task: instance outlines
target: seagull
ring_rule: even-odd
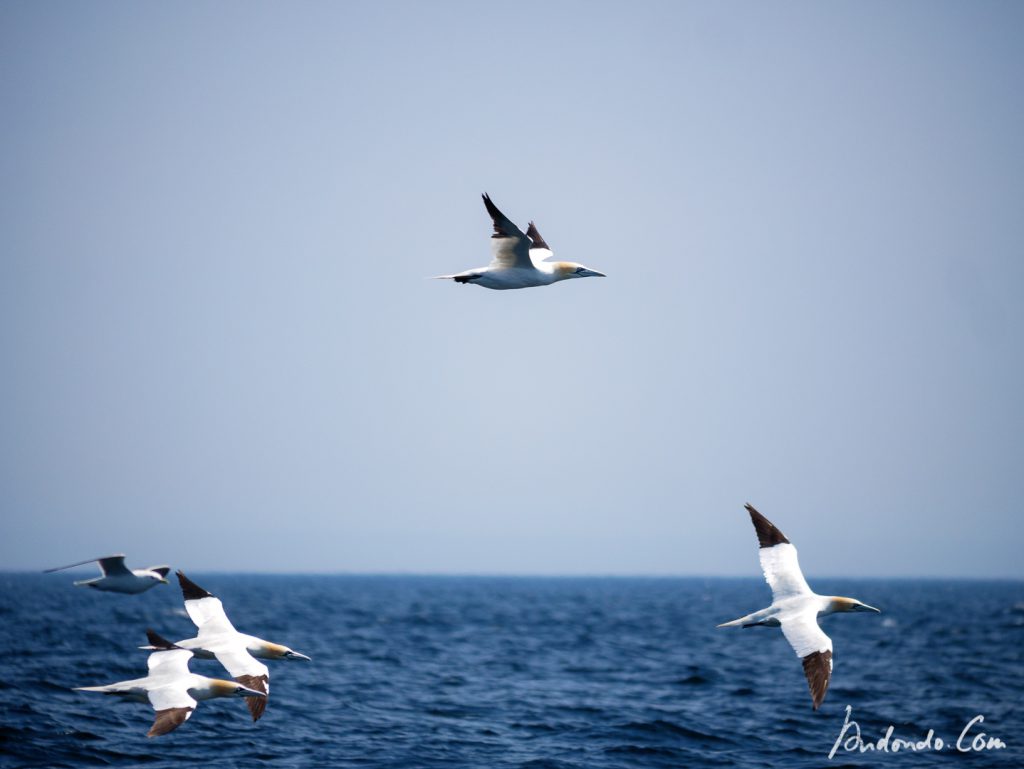
[[[76,687],[76,691],[91,691],[118,696],[130,701],[149,702],[156,712],[156,718],[146,737],[160,736],[173,730],[189,719],[199,700],[221,697],[246,697],[253,701],[265,701],[266,694],[235,682],[211,678],[191,673],[188,666],[193,654],[170,643],[151,630],[147,630],[147,636],[154,651],[148,658],[148,675],[144,678],[129,680],[102,686]]]
[[[779,529],[748,503],[746,507],[758,536],[760,561],[765,577],[774,594],[771,606],[735,620],[718,625],[718,627],[749,627],[758,626],[781,627],[784,635],[802,661],[810,691],[814,710],[818,709],[825,697],[829,685],[832,668],[832,640],[819,628],[817,617],[839,612],[872,612],[881,613],[879,609],[867,605],[853,598],[817,595],[811,590],[799,567],[796,549]]]
[[[437,279],[450,279],[463,284],[470,283],[492,289],[501,290],[545,286],[562,280],[586,277],[606,277],[604,274],[573,262],[545,261],[554,254],[531,221],[525,234],[494,205],[485,192],[482,197],[486,208],[493,221],[494,229],[491,246],[492,252],[492,261],[487,267],[477,268],[454,274],[437,276]]]
[[[158,584],[167,584],[166,576],[171,568],[165,565],[155,566],[144,569],[129,570],[124,564],[125,554],[118,554],[100,558],[87,560],[65,566],[45,570],[44,573],[50,573],[94,562],[98,563],[103,576],[74,582],[74,586],[84,586],[103,591],[130,594],[142,593]]]
[[[269,695],[269,669],[256,658],[268,659],[309,660],[308,656],[298,653],[286,646],[269,642],[254,636],[239,633],[227,617],[220,600],[187,578],[181,571],[176,571],[182,591],[186,611],[199,630],[197,637],[176,642],[175,646],[188,650],[197,657],[209,659],[216,658],[239,683]],[[246,701],[254,721],[261,717],[266,707],[266,698]],[[152,650],[153,645],[139,648]]]

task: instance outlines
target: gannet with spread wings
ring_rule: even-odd
[[[492,260],[488,266],[436,277],[440,279],[450,279],[463,284],[470,283],[492,289],[501,290],[543,286],[567,279],[587,277],[606,277],[602,273],[573,262],[547,261],[553,254],[531,221],[525,234],[500,211],[485,192],[483,196],[485,206],[493,221],[494,233],[491,240]]]
[[[812,697],[813,707],[816,711],[824,699],[829,685],[832,669],[832,640],[819,628],[817,617],[839,612],[879,612],[880,610],[852,598],[818,595],[811,590],[799,567],[796,549],[778,528],[749,504],[745,506],[749,513],[758,537],[760,560],[765,577],[773,592],[773,603],[768,607],[717,627],[748,627],[761,626],[780,627],[787,640],[801,659]]]
[[[91,691],[117,696],[130,701],[148,702],[156,712],[156,719],[146,736],[151,737],[163,735],[175,729],[190,718],[199,701],[219,697],[245,697],[252,701],[265,701],[266,694],[236,682],[210,678],[192,673],[188,666],[193,653],[177,647],[150,630],[146,630],[152,648],[157,649],[148,657],[148,673],[146,677],[101,686],[77,687],[77,691]]]

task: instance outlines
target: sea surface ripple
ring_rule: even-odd
[[[826,618],[822,624],[835,643],[835,667],[831,689],[820,711],[813,712],[800,664],[778,629],[718,630],[714,626],[769,603],[768,589],[760,579],[451,577],[188,575],[222,599],[236,627],[309,654],[313,662],[271,662],[271,697],[263,720],[253,724],[242,701],[222,700],[202,702],[191,720],[168,736],[146,739],[153,712],[146,706],[71,689],[143,676],[146,668],[144,631],[149,626],[173,640],[194,636],[175,584],[128,597],[72,588],[68,574],[42,575],[0,573],[0,767],[146,766],[154,769],[202,766],[596,769],[607,767],[699,767],[946,766],[965,759],[971,767],[1024,767],[1024,582],[877,580],[816,580],[817,592],[854,595],[884,612]],[[930,729],[950,745],[941,751],[860,754],[842,751],[828,760],[849,705],[868,742],[877,741],[891,723],[901,739],[921,741]],[[958,753],[953,746],[963,727],[978,714],[986,719],[972,730],[1003,739],[1006,749]],[[192,671],[226,678],[216,661],[193,660]]]

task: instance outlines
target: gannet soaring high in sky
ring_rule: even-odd
[[[87,560],[65,566],[45,570],[45,574],[94,562],[98,563],[103,576],[87,580],[74,581],[74,586],[84,586],[103,591],[131,594],[141,593],[159,584],[167,584],[166,576],[170,569],[169,565],[155,566],[144,569],[128,570],[124,563],[125,555],[120,554],[100,558]]]
[[[187,578],[181,571],[177,571],[187,613],[199,630],[197,637],[177,642],[175,646],[185,649],[201,658],[216,658],[239,683],[269,695],[269,669],[257,659],[310,660],[307,656],[294,651],[288,647],[238,632],[227,617],[220,600]],[[266,708],[266,698],[246,700],[254,721],[260,718]],[[152,645],[140,648],[153,649]]]
[[[832,668],[832,640],[819,628],[817,617],[839,612],[881,612],[850,597],[820,596],[811,591],[799,567],[796,549],[780,530],[748,503],[746,507],[749,513],[758,537],[760,561],[766,579],[773,592],[773,602],[769,607],[718,626],[723,627],[781,626],[784,635],[801,659],[812,697],[813,708],[817,710],[824,698],[829,685]]]
[[[149,702],[156,712],[156,719],[146,736],[151,737],[163,735],[175,729],[190,717],[198,701],[218,697],[245,697],[263,701],[267,695],[236,682],[209,678],[189,672],[188,664],[193,652],[178,648],[152,631],[146,630],[151,646],[156,649],[148,658],[148,673],[146,677],[102,686],[76,687],[77,691],[92,691],[117,696],[130,701]]]
[[[566,279],[589,277],[606,277],[602,273],[573,262],[546,261],[553,254],[531,221],[525,234],[500,211],[485,192],[482,198],[495,226],[491,241],[492,261],[487,267],[477,268],[454,274],[438,276],[438,279],[450,279],[463,284],[470,283],[499,290],[544,286]]]

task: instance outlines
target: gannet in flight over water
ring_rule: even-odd
[[[604,274],[573,262],[545,261],[554,255],[531,221],[525,234],[500,211],[485,192],[482,198],[495,226],[491,241],[492,260],[487,267],[477,268],[454,274],[438,276],[438,279],[450,279],[463,284],[470,283],[492,289],[500,290],[544,286],[563,280],[586,277],[606,277]]]
[[[769,607],[718,626],[723,627],[781,626],[784,635],[801,659],[812,697],[813,707],[816,711],[824,699],[829,685],[832,668],[832,640],[819,628],[817,617],[839,612],[880,612],[880,610],[848,597],[816,595],[809,587],[799,567],[796,549],[780,530],[748,503],[746,507],[749,513],[758,537],[760,562],[766,579],[773,592],[773,602]]]
[[[308,656],[296,652],[286,646],[269,642],[257,637],[238,632],[227,617],[220,600],[187,578],[181,571],[177,571],[187,613],[199,630],[197,637],[177,642],[175,646],[188,650],[201,658],[216,658],[239,683],[269,695],[269,669],[257,659],[310,660]],[[266,698],[246,700],[254,721],[260,718],[266,708]],[[149,646],[142,649],[154,648]]]
[[[156,719],[146,736],[151,737],[163,735],[175,729],[188,719],[200,700],[222,697],[244,697],[262,701],[267,695],[236,682],[210,678],[192,673],[188,667],[193,652],[178,648],[152,631],[146,630],[151,646],[156,649],[148,658],[148,676],[103,686],[77,687],[77,691],[92,691],[117,696],[130,701],[149,702],[156,712]]]
[[[166,576],[171,567],[164,565],[151,567],[144,569],[128,570],[124,563],[125,555],[120,554],[100,558],[87,560],[65,566],[48,569],[43,573],[50,573],[94,562],[98,563],[103,576],[88,580],[75,581],[74,586],[84,586],[103,591],[131,594],[141,593],[159,584],[167,584]]]

